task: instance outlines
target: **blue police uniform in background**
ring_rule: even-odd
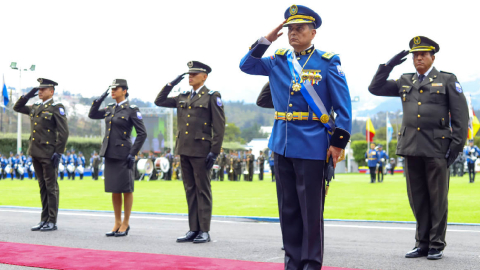
[[[11,178],[13,181],[14,176],[14,172],[16,172],[16,168],[17,166],[18,160],[14,157],[12,152],[10,152],[11,156],[9,157],[8,162],[10,164],[11,168],[12,169],[10,173],[11,174]]]
[[[382,149],[382,145],[378,145],[379,162],[378,171],[378,182],[383,182],[384,174],[384,170],[385,166],[389,159],[389,157],[385,150]]]
[[[35,171],[31,170],[31,166],[33,163],[32,157],[30,155],[27,159],[26,157],[25,164],[25,168],[27,172],[29,180],[30,179],[34,178],[33,177],[33,172]]]
[[[350,139],[351,123],[351,100],[345,76],[340,63],[340,59],[337,55],[316,49],[313,45],[301,52],[284,49],[277,50],[273,56],[262,57],[272,42],[263,37],[252,45],[250,50],[240,62],[240,69],[247,74],[268,76],[275,113],[275,120],[268,148],[274,151],[274,168],[277,181],[277,193],[285,255],[285,269],[320,269],[323,262],[323,215],[325,191],[324,167],[328,149],[332,146],[344,149]],[[316,30],[321,24],[321,18],[317,13],[305,6],[293,5],[285,11],[286,26],[293,24],[312,24]],[[333,110],[337,116],[333,122]]]
[[[474,146],[473,140],[469,140],[469,146],[468,146],[464,149],[464,153],[467,158],[467,164],[469,175],[469,179],[470,183],[474,183],[476,171],[475,173],[475,163],[477,159],[480,154],[480,150],[475,144]]]
[[[373,149],[369,149],[365,154],[365,156],[367,159],[367,164],[369,168],[370,172],[371,179],[371,183],[375,183],[376,179],[376,174],[377,164],[379,164],[379,153],[377,150]]]
[[[77,166],[77,156],[74,154],[69,154],[67,162],[68,162],[67,166],[68,165],[72,164],[74,167],[75,169]],[[75,170],[72,172],[70,172],[67,170],[69,178],[70,179],[75,180]]]
[[[7,171],[6,173],[5,169],[8,163],[8,160],[3,156],[0,157],[0,162],[1,170],[0,179],[6,179],[7,177]]]
[[[85,165],[86,165],[84,156],[82,155],[80,158],[80,156],[77,159],[77,164],[78,166],[82,166],[85,171]],[[83,172],[80,174],[79,172],[80,178],[81,181],[83,179],[84,171]],[[79,155],[80,155],[83,153],[81,152],[79,152]]]

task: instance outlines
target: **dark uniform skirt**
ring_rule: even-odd
[[[133,169],[128,169],[128,164],[127,160],[114,159],[105,157],[105,192],[118,193],[130,193],[134,191]]]

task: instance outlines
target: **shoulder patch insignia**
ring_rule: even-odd
[[[134,109],[137,108],[139,108],[135,105],[130,105],[130,108]]]
[[[60,115],[64,116],[65,114],[65,112],[63,108],[59,108],[59,111]]]
[[[455,84],[457,92],[462,93],[463,91],[463,90],[459,82],[456,82]]]
[[[275,53],[275,55],[285,55],[285,52],[286,54],[289,50],[290,49],[280,48],[282,49],[278,49]]]
[[[110,103],[106,106],[111,106],[115,105],[115,103]]]
[[[335,53],[331,52],[326,52],[326,53],[322,55],[322,59],[323,58],[330,60],[334,55],[335,57]]]
[[[207,93],[210,95],[212,95],[218,91],[216,91],[212,90]]]

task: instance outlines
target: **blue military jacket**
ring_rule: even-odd
[[[77,159],[77,163],[80,167],[80,165],[84,167],[85,167],[85,158],[83,157],[78,157]]]
[[[474,145],[473,147],[467,146],[464,151],[464,153],[467,158],[467,163],[475,163],[475,162],[477,158],[480,154],[480,149],[476,146]]]
[[[9,161],[5,158],[1,157],[0,160],[1,168],[3,169],[7,166],[8,162]]]
[[[385,165],[388,161],[389,157],[385,151],[386,150],[380,150],[382,151],[378,151],[379,155],[379,162],[381,166]],[[380,159],[384,159],[383,163],[382,160]]]
[[[365,154],[365,156],[368,160],[368,167],[376,167],[377,163],[381,162],[380,161],[380,156],[379,152],[375,150],[369,149]]]
[[[290,50],[280,49],[272,56],[260,58],[269,46],[255,43],[250,51],[245,55],[240,64],[240,69],[247,74],[269,76],[270,85],[274,107],[276,112],[309,112],[309,120],[295,121],[275,120],[268,147],[276,153],[291,158],[296,158],[318,160],[325,160],[329,144],[344,149],[349,140],[351,129],[351,101],[346,79],[340,64],[340,58],[333,54],[314,49],[310,58],[303,70],[320,74],[322,79],[318,83],[313,85],[316,92],[329,112],[332,108],[336,114],[335,124],[336,129],[332,136],[330,142],[327,130],[321,122],[312,120],[313,112],[300,91],[296,92],[292,90],[293,78],[287,59]],[[309,53],[296,55],[299,65],[303,66],[309,57]]]

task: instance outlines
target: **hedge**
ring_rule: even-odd
[[[82,152],[86,158],[90,158],[92,151],[100,151],[102,139],[100,138],[93,138],[73,137],[69,137],[66,148],[70,150],[74,149],[78,155],[78,152]],[[0,153],[6,156],[9,156],[9,152],[13,152],[16,153],[17,143],[16,134],[3,134],[0,137]],[[26,156],[29,147],[28,134],[22,134],[22,150]]]

